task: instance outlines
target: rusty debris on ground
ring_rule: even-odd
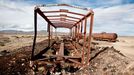
[[[35,72],[38,75],[53,75],[57,74],[68,75],[70,74],[75,75],[88,75],[86,74],[95,75],[101,74],[106,75],[130,75],[134,74],[134,67],[128,67],[130,63],[131,60],[125,56],[117,50],[112,47],[100,47],[94,46],[98,43],[91,43],[94,45],[90,53],[91,53],[90,65],[83,69],[79,67],[68,66],[68,64],[64,64],[64,68],[63,66],[57,63],[55,67],[53,68],[51,67],[55,66],[48,62],[47,64],[42,65],[43,62],[41,62],[37,61],[37,63],[32,69],[29,64],[30,64],[30,55],[29,55],[31,52],[32,46],[28,46],[16,49],[20,51],[13,52],[15,53],[9,52],[8,51],[8,55],[6,55],[0,56],[0,75],[34,75]],[[40,47],[45,43],[47,43],[44,41],[40,43],[39,42],[37,46]],[[54,45],[55,46],[51,48],[53,49],[57,49],[59,47]],[[65,52],[68,53],[69,51]],[[125,71],[123,70],[126,69]],[[6,52],[5,50],[4,52]],[[52,72],[53,70],[53,74]],[[126,68],[127,67],[129,68]]]

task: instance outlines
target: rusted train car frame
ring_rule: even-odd
[[[90,54],[91,38],[92,33],[93,25],[94,12],[90,9],[77,7],[65,4],[58,4],[54,5],[46,5],[36,6],[34,10],[34,39],[33,43],[32,52],[31,58],[33,61],[34,57],[34,52],[36,43],[37,31],[37,14],[38,14],[48,23],[47,28],[48,26],[48,37],[49,43],[48,41],[48,46],[50,46],[50,40],[51,42],[50,38],[51,34],[50,33],[51,31],[50,26],[54,27],[55,28],[63,27],[65,28],[69,28],[70,30],[71,36],[74,37],[74,38],[79,40],[80,36],[81,34],[82,36],[83,30],[83,26],[84,28],[84,43],[82,51],[82,56],[80,56],[80,57],[82,60],[82,62],[81,63],[76,61],[72,59],[68,59],[71,61],[77,64],[83,65],[87,65],[89,64]],[[48,6],[46,7],[53,6],[65,6],[74,8],[83,10],[87,10],[88,12],[87,14],[83,14],[69,11],[65,9],[62,9],[54,11],[43,11],[39,8],[41,7],[45,7],[43,6]],[[85,44],[87,33],[87,21],[90,16],[89,36],[88,37],[88,47],[87,56],[84,55],[85,51]],[[66,15],[65,14],[57,15],[46,16],[45,13],[58,13],[56,12],[61,12],[73,14],[78,15],[83,17],[81,18],[79,18]],[[67,57],[63,55],[63,49],[65,48],[61,48],[63,47],[63,44],[61,44],[61,46],[60,50],[59,55],[55,55],[56,57],[60,56],[63,57]],[[71,18],[75,19],[74,20],[63,18],[60,17],[62,16]],[[84,57],[87,57],[86,63]],[[73,57],[69,57],[71,58],[75,58],[75,57],[71,56]],[[55,17],[59,17],[60,18],[55,18]],[[59,21],[63,21],[62,23]],[[64,21],[65,19],[66,21],[66,22]],[[71,21],[71,25],[70,23]],[[77,58],[78,58],[77,56],[76,59]]]

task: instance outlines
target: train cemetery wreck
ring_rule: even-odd
[[[35,7],[34,14],[35,30],[35,34],[33,46],[32,53],[32,60],[37,60],[41,58],[42,58],[43,63],[45,63],[45,61],[50,62],[52,66],[55,66],[59,68],[59,69],[64,67],[65,68],[69,66],[72,67],[77,67],[75,68],[82,67],[87,67],[85,66],[89,65],[90,52],[91,38],[92,33],[93,21],[94,12],[90,9],[83,8],[72,6],[65,4],[59,4],[57,5],[50,5],[50,7],[54,6],[58,6],[62,7],[67,6],[65,7],[73,8],[85,11],[87,12],[87,14],[83,14],[71,11],[66,9],[62,9],[50,11],[45,10],[45,11],[42,10],[43,6],[39,6]],[[38,14],[47,21],[48,25],[48,47],[44,50],[46,51],[41,51],[39,54],[35,55],[34,54],[36,41],[37,29],[37,14]],[[51,27],[58,28],[62,27],[65,28],[69,28],[70,30],[70,36],[66,37],[68,36],[61,37],[58,41],[58,38],[55,42],[51,41],[50,37],[52,37],[52,33],[49,32],[54,32],[51,29]],[[85,50],[86,41],[86,37],[87,33],[86,34],[87,24],[87,20],[90,16],[90,24],[89,35],[87,44],[88,46],[87,50]],[[84,40],[82,44],[84,46],[80,46],[83,47],[79,50],[76,48],[80,39],[80,37],[84,38],[82,39]],[[58,15],[44,15],[47,13],[61,13]],[[50,54],[47,54],[48,50],[52,50],[53,49]],[[83,30],[84,32],[84,36],[82,37],[82,34]],[[69,16],[68,13],[71,14],[73,15],[71,16]],[[74,15],[77,15],[77,17],[72,16]],[[69,65],[67,66],[63,65],[65,64]],[[83,29],[84,26],[84,31]],[[87,53],[86,55],[84,54]],[[48,6],[49,8],[49,5]],[[62,14],[63,13],[65,14]]]
[[[35,7],[34,12],[34,34],[33,45],[20,48],[15,50],[16,52],[10,53],[12,52],[6,53],[0,57],[0,65],[1,63],[0,71],[0,75],[130,75],[134,73],[134,67],[128,67],[128,64],[129,66],[131,60],[124,55],[113,47],[100,47],[98,42],[92,41],[93,22],[94,18],[94,13],[92,9],[83,8],[75,6],[73,6],[65,4],[54,4],[50,5],[40,5]],[[48,39],[45,40],[38,43],[36,41],[37,36],[38,32],[37,27],[38,29],[38,23],[37,19],[38,19],[37,15],[42,17],[47,23],[47,25]],[[57,29],[58,28],[66,28],[70,29],[70,33],[69,35],[65,35],[59,36],[56,31],[54,33],[53,28]],[[116,42],[117,35],[114,36],[116,37],[112,36],[116,39],[113,39],[109,38],[115,42]],[[75,12],[72,10],[83,11],[84,13],[79,12]]]

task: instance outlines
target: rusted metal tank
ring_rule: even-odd
[[[105,41],[116,42],[117,37],[118,37],[116,33],[109,33],[104,32],[100,33],[93,33],[92,38],[93,36],[94,41],[95,40]]]

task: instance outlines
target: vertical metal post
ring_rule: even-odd
[[[78,42],[79,40],[79,35],[80,27],[80,23],[78,23]]]
[[[50,37],[52,40],[53,36],[53,28],[50,24]]]
[[[82,35],[83,25],[83,21],[81,21],[80,32],[80,37],[82,40]]]
[[[75,40],[77,37],[77,26],[75,26]]]
[[[50,46],[50,24],[48,22],[48,46]]]
[[[84,29],[84,40],[83,44],[82,57],[82,63],[85,64],[84,62],[84,58],[85,48],[86,42],[85,44],[86,40],[86,30],[87,22],[87,18],[85,18]]]
[[[90,55],[91,46],[90,48],[91,45],[91,39],[92,35],[93,25],[94,14],[92,14],[90,20],[90,25],[89,34],[88,41],[88,45],[87,58],[87,63],[89,66]]]
[[[70,32],[69,36],[71,36],[71,30],[70,28]]]
[[[35,7],[34,14],[34,38],[33,42],[32,51],[31,60],[35,59],[34,58],[34,52],[36,43],[37,31],[37,14],[36,9]]]
[[[73,39],[75,36],[75,27],[73,27]]]
[[[57,28],[55,28],[55,36],[57,39]]]
[[[74,29],[72,27],[72,38],[74,35]]]

